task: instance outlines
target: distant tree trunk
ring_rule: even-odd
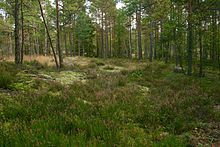
[[[32,52],[32,46],[31,41],[32,43],[30,31],[30,27],[28,27],[28,34],[27,32],[28,36],[28,45],[29,53],[30,57],[31,57],[33,53]]]
[[[144,39],[145,40],[144,43],[144,47],[145,53],[144,51],[145,57],[146,62],[148,58],[148,42],[147,35],[147,31],[146,31]]]
[[[84,58],[85,54],[85,43],[83,41],[82,48],[83,46],[83,51],[82,55]]]
[[[104,44],[104,17],[103,19],[104,15],[103,10],[101,13],[101,56],[104,57],[105,57],[105,53],[104,50],[105,50],[104,47],[105,49]]]
[[[161,29],[160,34],[160,47],[161,53],[160,58],[164,59],[162,58],[164,58],[164,54],[163,43],[162,39],[163,31],[163,22],[161,19],[160,24]]]
[[[13,48],[12,37],[12,33],[9,33],[9,55],[12,55],[13,53]]]
[[[109,42],[110,40],[109,45],[109,56],[111,59],[112,55],[112,28],[110,23],[110,30],[109,31],[110,35],[109,33],[110,37]]]
[[[132,58],[132,27],[131,16],[129,19],[129,58],[133,59]]]
[[[56,22],[57,36],[57,49],[59,57],[59,67],[62,68],[63,64],[63,60],[62,53],[60,45],[60,30],[59,15],[59,2],[58,1],[60,0],[56,0]]]
[[[106,14],[107,15],[106,13],[105,16],[105,37],[106,37],[105,41],[106,39],[105,44],[105,56],[104,54],[105,58],[108,57],[109,47],[109,36],[107,35],[109,35],[108,31],[109,33],[108,28],[108,22]]]
[[[157,45],[158,33],[158,29],[156,25],[155,26],[155,33],[154,46],[154,58],[156,61],[157,57]]]
[[[14,31],[15,35],[14,33],[15,39],[15,63],[18,64],[20,63],[20,48],[19,33],[19,0],[15,0],[15,7],[14,11],[15,27]]]
[[[142,58],[142,35],[141,37],[142,33],[141,29],[142,31],[141,26],[141,5],[140,5],[136,13],[136,18],[137,16],[136,20],[137,18],[136,22],[137,20],[137,26],[138,38],[137,42],[138,40],[138,60],[141,60]]]
[[[168,52],[170,46],[170,42],[168,41],[167,41],[166,45],[165,49],[166,47],[165,54],[165,62],[167,65],[169,56],[168,54],[169,50]]]
[[[39,55],[39,43],[38,38],[37,36],[34,40],[34,50],[36,55]],[[36,35],[36,28],[34,31],[34,35]]]
[[[68,56],[69,55],[67,45],[67,32],[65,30],[64,39],[65,51],[65,55]]]
[[[49,53],[49,49],[48,42],[48,37],[46,27],[44,31],[45,33],[45,41],[44,39],[45,43],[44,45],[45,49],[44,52],[45,50],[44,54],[46,57]],[[45,14],[47,14],[46,3],[45,5]],[[46,17],[46,16],[45,15],[45,17]]]
[[[150,34],[150,54],[149,59],[150,57],[150,62],[152,62],[153,58],[153,33],[151,29]],[[153,22],[150,22],[150,27],[152,30],[153,26]]]
[[[116,36],[115,38],[116,34],[116,29],[114,29],[116,25],[116,21],[114,17],[113,21],[113,25],[112,29],[113,27],[112,34],[112,45],[113,43],[112,48],[112,56],[114,56],[115,47],[116,41]]]
[[[39,5],[40,7],[41,15],[43,19],[44,24],[46,29],[48,38],[50,43],[50,47],[51,46],[54,57],[55,63],[56,63],[56,67],[59,68],[59,66],[55,51],[54,47],[53,46],[52,40],[50,36],[48,27],[47,26],[46,20],[45,20],[43,11],[42,6],[40,2],[40,0],[38,0]]]
[[[78,56],[81,56],[81,42],[79,38],[78,41]]]
[[[199,76],[201,77],[205,76],[203,74],[203,51],[202,38],[202,32],[201,27],[203,26],[200,26],[199,35],[199,41],[200,55],[200,65]]]
[[[213,11],[212,18],[212,34],[213,32],[212,39],[212,57],[213,69],[216,69],[218,59],[217,61],[217,18],[216,11]]]
[[[21,53],[20,58],[20,62],[22,65],[23,61],[23,56],[24,52],[23,54],[24,48],[24,20],[23,5],[23,0],[21,0],[21,35],[22,33],[21,37],[22,39],[21,44],[21,48],[20,55]]]
[[[99,35],[98,30],[98,26],[96,29],[96,56],[99,57],[100,57],[100,52],[99,41],[99,37],[98,33]]]
[[[74,17],[73,26],[74,24],[73,29],[74,29],[73,34],[74,32],[73,37],[73,42],[72,40],[73,44],[73,53],[75,57],[76,55],[76,32],[75,27],[76,29],[75,25],[76,27],[76,20],[75,13],[73,17]]]
[[[176,28],[173,29],[173,34],[174,46],[175,56],[176,66],[179,66],[179,55],[180,53],[178,51],[177,46],[177,42],[176,38],[177,40],[176,36],[177,32],[176,33]]]
[[[72,28],[69,34],[69,38],[70,48],[70,56],[73,56],[73,48],[72,35]]]
[[[192,64],[193,60],[192,62],[193,58],[192,60],[193,44],[193,36],[192,21],[192,0],[188,0],[188,34],[187,36],[188,40],[188,44],[187,42],[188,46],[187,52],[188,56],[188,71],[187,73],[190,77],[192,74]]]

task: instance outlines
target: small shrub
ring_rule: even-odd
[[[36,68],[37,69],[44,69],[44,67],[41,63],[36,60],[32,60],[34,61],[26,62],[25,61],[26,64]]]
[[[131,78],[137,79],[143,77],[144,73],[143,75],[143,71],[139,70],[135,71],[131,73]]]
[[[121,73],[123,75],[128,75],[129,73],[129,71],[127,70],[122,70]]]
[[[97,64],[95,65],[100,66],[104,66],[106,64],[104,63],[99,61],[95,63]]]
[[[88,65],[88,68],[92,68],[93,69],[97,67],[97,64],[93,63],[92,63]]]
[[[10,89],[11,82],[12,84],[14,80],[14,77],[10,74],[8,72],[4,72],[0,74],[0,88],[6,89]]]
[[[106,70],[114,70],[114,67],[110,66],[107,66],[102,69]]]
[[[122,87],[126,85],[126,80],[124,79],[119,79],[117,85],[120,87]]]

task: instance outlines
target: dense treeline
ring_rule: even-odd
[[[155,60],[162,60],[165,62],[175,62],[177,68],[181,70],[185,67],[188,75],[197,74],[204,77],[206,71],[220,71],[220,34],[219,30],[220,22],[220,2],[217,0],[124,0],[120,2],[113,0],[92,0],[88,1],[84,0],[58,0],[54,1],[46,0],[31,1],[25,0],[0,0],[1,13],[0,22],[0,46],[1,56],[8,56],[15,55],[15,61],[18,65],[23,62],[23,55],[54,55],[57,67],[62,67],[62,60],[64,56],[88,56],[106,58],[116,57],[123,58],[135,58],[139,60],[147,60],[147,62],[151,62]],[[122,4],[125,6],[117,9],[118,3]]]

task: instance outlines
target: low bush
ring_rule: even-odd
[[[0,88],[6,89],[10,89],[10,86],[13,82],[15,78],[9,73],[7,72],[1,72],[0,75]]]

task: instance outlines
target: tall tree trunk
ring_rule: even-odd
[[[218,59],[217,61],[217,20],[216,11],[213,11],[212,18],[212,34],[213,32],[212,39],[212,57],[213,69],[216,69]]]
[[[57,36],[57,49],[59,57],[59,67],[62,68],[63,64],[63,60],[61,48],[60,43],[60,25],[59,20],[60,22],[59,17],[59,0],[56,0],[56,22]]]
[[[64,41],[65,51],[65,55],[68,56],[69,55],[67,45],[67,32],[65,31],[64,37]]]
[[[43,19],[44,24],[46,29],[48,38],[50,43],[50,47],[51,46],[54,57],[55,63],[56,63],[56,67],[59,68],[59,66],[55,51],[54,47],[53,46],[52,40],[50,36],[49,30],[47,26],[46,20],[45,20],[43,11],[42,6],[40,2],[40,0],[38,0],[39,5],[40,7],[41,15]]]
[[[48,54],[48,40],[47,31],[45,27],[45,41],[44,39],[45,43],[44,41],[45,45],[44,43],[45,49],[45,56],[49,55]]]
[[[76,28],[75,30],[76,26],[76,17],[74,13],[74,19],[73,26],[74,24],[73,29],[74,29],[73,34],[74,32],[73,39],[73,53],[75,57],[76,55]]]
[[[49,52],[48,41],[48,37],[46,27],[44,31],[45,33],[44,37],[45,36],[44,42],[45,40],[44,44],[45,43],[44,45],[45,49],[44,55],[47,56]],[[47,14],[46,3],[45,5],[45,14]],[[46,16],[45,15],[45,17],[46,17]]]
[[[162,58],[164,58],[164,54],[163,43],[162,39],[163,31],[163,22],[161,19],[160,24],[161,29],[160,34],[160,47],[161,53],[160,58],[164,59]]]
[[[150,54],[149,59],[150,57],[150,62],[152,62],[153,58],[153,33],[151,29],[150,32]],[[153,27],[153,22],[150,22],[150,29],[154,28]]]
[[[176,36],[177,32],[176,33],[176,28],[173,29],[173,34],[174,46],[175,56],[176,66],[179,66],[179,54],[180,54],[178,49],[177,48],[177,42],[176,38],[177,40]]]
[[[202,32],[201,27],[202,27],[200,24],[199,33],[199,41],[200,55],[200,65],[199,76],[202,77],[203,77],[204,73],[203,75],[203,51],[202,38]]]
[[[110,30],[109,31],[110,35],[109,33],[110,37],[109,42],[110,40],[109,45],[109,56],[111,59],[112,55],[112,26],[110,22]]]
[[[15,7],[14,11],[15,27],[14,31],[15,35],[14,33],[15,39],[15,63],[18,64],[20,63],[20,48],[19,33],[19,0],[15,0]]]
[[[96,56],[99,57],[100,57],[100,51],[99,40],[99,36],[98,33],[99,35],[98,30],[98,26],[96,29]]]
[[[12,37],[12,33],[9,33],[9,55],[11,56],[13,53],[13,48]]]
[[[133,59],[132,58],[132,27],[131,16],[129,19],[129,58]]]
[[[106,14],[105,15],[105,34],[106,38],[105,41],[106,39],[105,48],[105,57],[108,57],[109,47],[109,39],[108,34],[109,36],[108,29],[108,22]]]
[[[155,23],[155,33],[154,46],[154,58],[156,61],[157,57],[157,46],[158,32],[158,28]]]
[[[20,55],[21,53],[20,58],[20,62],[22,65],[23,61],[23,56],[24,52],[23,54],[24,48],[24,20],[23,5],[23,0],[21,0],[21,35],[22,33],[21,37],[22,39],[21,44],[21,48]]]
[[[193,52],[192,54],[193,50],[193,35],[192,20],[192,0],[188,0],[188,34],[187,36],[188,40],[188,44],[187,42],[188,46],[187,50],[188,58],[188,69],[187,73],[190,77],[192,74],[192,61],[193,63],[192,59],[193,60],[192,56]]]
[[[32,52],[32,46],[31,42],[32,42],[30,30],[30,27],[28,27],[28,33],[27,31],[28,37],[28,47],[29,51],[29,55],[31,58],[33,53]]]
[[[146,62],[148,58],[148,43],[147,34],[147,30],[145,33],[144,41],[145,39],[144,43],[144,47],[145,53],[144,51],[145,57]]]
[[[141,26],[141,5],[140,5],[136,13],[137,25],[138,38],[137,42],[138,40],[138,60],[141,60],[142,58],[142,35],[141,37],[142,33],[141,29],[142,31]]]
[[[101,31],[101,56],[104,57],[105,57],[105,52],[104,49],[105,51],[104,47],[105,49],[104,44],[104,17],[103,19],[104,15],[104,14],[102,9],[101,16],[101,28],[102,26]]]
[[[69,34],[69,38],[70,48],[70,56],[73,56],[73,48],[72,35],[72,29],[71,29]]]

